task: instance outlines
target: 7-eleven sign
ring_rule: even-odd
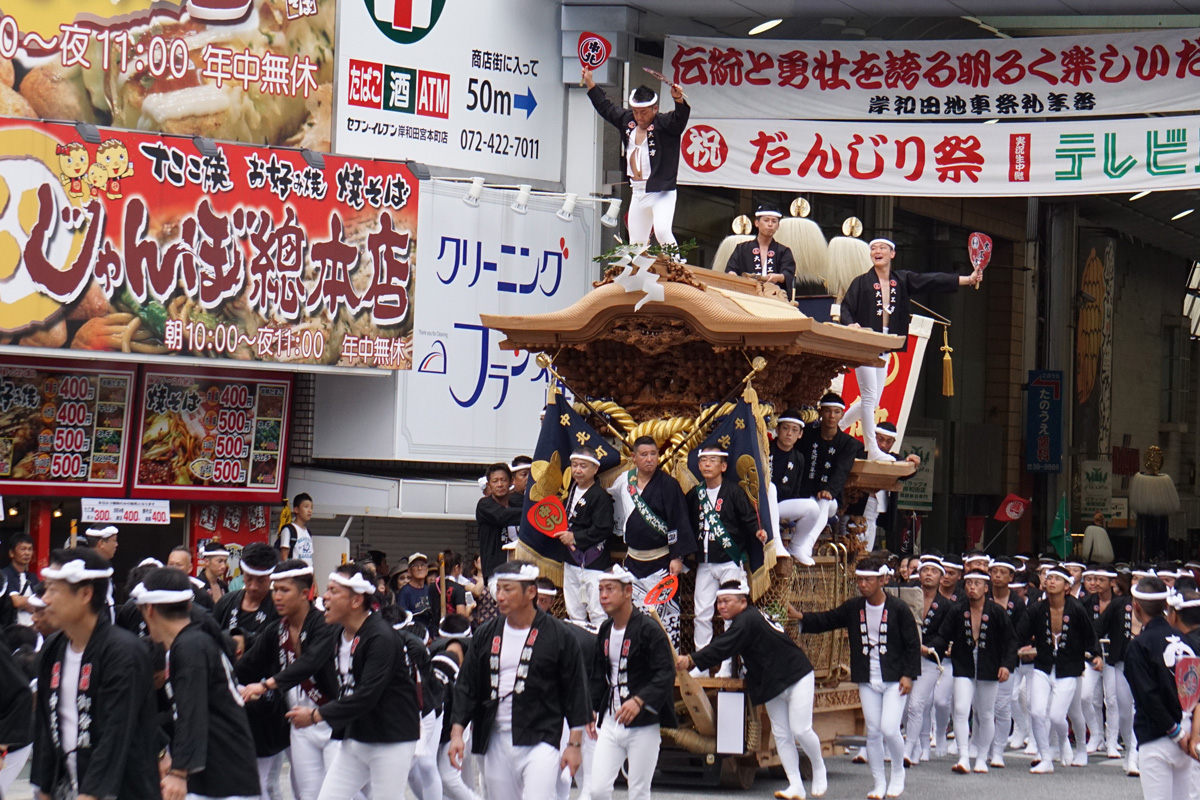
[[[408,32],[419,29],[426,29],[431,26],[433,13],[433,0],[374,0],[374,16],[378,21],[389,24],[396,30]]]

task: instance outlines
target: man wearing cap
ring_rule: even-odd
[[[929,644],[940,629],[943,620],[954,604],[939,592],[939,581],[946,571],[939,557],[932,555],[921,556],[918,576],[923,596],[923,616],[920,622],[921,648],[921,671],[909,696],[906,729],[906,758],[911,764],[930,760],[930,735],[933,713],[933,695],[944,667],[942,662],[946,655],[945,650],[937,651]]]
[[[323,613],[312,605],[313,573],[312,566],[299,559],[290,559],[275,565],[270,576],[272,603],[278,616],[269,621],[236,664],[236,674],[249,712],[260,700],[268,702],[275,696],[282,697],[286,708],[308,710],[321,708],[339,695],[338,674],[335,662],[336,628],[326,623]],[[327,721],[303,728],[291,727],[289,734],[291,773],[298,800],[317,800],[324,777],[338,746]],[[278,717],[283,721],[285,712],[279,710]]]
[[[671,96],[675,104],[674,111],[660,114],[658,94],[646,86],[639,86],[628,96],[629,110],[618,108],[595,83],[590,69],[583,67],[582,74],[588,96],[597,112],[621,133],[625,172],[630,182],[632,192],[630,208],[627,219],[630,243],[649,245],[651,230],[660,245],[676,245],[672,226],[676,203],[676,184],[681,138],[687,126],[691,110],[680,86],[674,83],[671,87]]]
[[[612,560],[607,548],[608,539],[614,529],[613,498],[596,480],[600,462],[593,448],[582,446],[575,448],[570,457],[570,481],[565,504],[567,515],[567,530],[557,536],[568,549],[569,560],[563,565],[563,591],[567,614],[573,620],[585,620],[599,626],[606,617],[600,602],[598,582]]]
[[[974,772],[988,773],[991,745],[995,735],[994,717],[998,687],[1007,680],[1017,664],[1017,647],[1015,633],[1005,609],[986,596],[992,579],[983,569],[973,568],[964,575],[966,597],[951,608],[930,644],[935,650],[949,650],[954,668],[954,730],[960,756],[952,771],[961,774],[971,773],[969,740],[971,711],[975,710],[979,745]]]
[[[628,760],[628,798],[640,800],[649,800],[652,777],[658,760],[661,726],[676,727],[674,708],[674,665],[670,643],[663,629],[657,622],[634,607],[632,596],[633,575],[618,564],[601,575],[599,583],[600,601],[607,615],[597,634],[590,674],[590,697],[596,721],[588,725],[589,735],[598,735],[592,772],[592,797],[598,800],[609,800],[622,765]]]
[[[503,545],[516,541],[522,513],[523,496],[512,493],[513,471],[507,463],[497,463],[489,466],[486,473],[486,493],[476,504],[476,519],[484,580],[490,579],[497,566],[504,562],[505,557]]]
[[[259,795],[260,783],[254,757],[255,746],[234,676],[230,651],[217,631],[190,617],[192,590],[185,576],[176,570],[161,567],[152,569],[130,595],[142,613],[151,639],[166,649],[166,690],[174,722],[168,753],[164,760],[167,771],[161,782],[164,800],[191,798],[251,798]]]
[[[779,757],[789,782],[787,789],[775,793],[775,797],[796,800],[806,797],[801,775],[797,742],[809,758],[812,768],[812,797],[822,797],[827,790],[827,774],[819,738],[812,728],[815,678],[811,664],[803,651],[784,630],[779,621],[766,618],[760,609],[749,603],[749,586],[743,581],[729,581],[720,585],[717,601],[718,612],[725,623],[725,631],[704,648],[688,656],[678,656],[676,670],[700,669],[706,670],[737,655],[741,658],[745,673],[745,687],[752,705],[765,704]]]
[[[1171,593],[1161,578],[1147,577],[1139,580],[1132,590],[1134,611],[1143,628],[1126,649],[1125,674],[1134,698],[1134,731],[1138,741],[1140,777],[1144,800],[1187,800],[1197,780],[1196,764],[1187,751],[1189,736],[1177,690],[1174,668],[1178,658],[1196,655],[1178,630],[1172,627],[1164,616]]]
[[[293,499],[292,521],[280,529],[277,545],[282,560],[298,558],[311,565],[313,561],[313,539],[307,527],[314,514],[313,499],[306,493],[299,493]]]
[[[408,557],[408,583],[400,589],[397,595],[396,602],[400,609],[411,614],[413,619],[428,628],[436,629],[437,624],[440,620],[440,594],[437,588],[428,581],[429,564],[427,555],[420,552],[415,552]]]
[[[326,720],[341,743],[323,782],[318,800],[348,800],[364,789],[379,797],[406,785],[420,732],[419,707],[412,671],[405,668],[404,642],[380,615],[370,612],[369,600],[375,591],[374,583],[357,563],[341,564],[329,576],[324,599],[326,621],[335,627],[335,662],[338,675],[339,697],[319,707],[295,706],[285,715],[294,727],[305,728]]]
[[[995,709],[996,731],[990,750],[989,767],[1003,767],[1006,746],[1016,748],[1024,746],[1024,740],[1014,744],[1010,740],[1010,728],[1014,738],[1018,738],[1023,729],[1019,712],[1017,716],[1018,724],[1013,729],[1014,710],[1019,711],[1019,705],[1014,708],[1014,698],[1018,697],[1020,685],[1028,670],[1022,671],[1023,664],[1017,659],[1016,668],[1010,670],[1009,680],[999,684]],[[991,578],[991,599],[1005,610],[1014,633],[1025,612],[1026,605],[1023,599],[1014,593],[1011,585],[1015,580],[1016,570],[1016,559],[1004,556],[997,556],[991,560],[988,571]]]
[[[857,683],[867,732],[867,756],[875,786],[868,795],[869,800],[900,796],[905,788],[904,741],[900,730],[906,695],[912,690],[913,682],[920,674],[921,647],[918,626],[907,603],[884,591],[891,572],[882,558],[868,556],[856,564],[855,575],[860,597],[848,600],[836,609],[823,612],[796,612],[805,634],[847,629],[849,640],[851,681]],[[891,775],[885,775],[885,745],[891,761]]]
[[[873,269],[855,278],[843,297],[840,307],[840,320],[845,326],[866,328],[882,333],[904,337],[904,342],[897,350],[907,350],[907,338],[910,315],[910,297],[914,294],[955,292],[959,286],[976,285],[982,280],[982,273],[977,271],[965,276],[939,272],[923,273],[891,269],[896,247],[890,239],[876,238],[869,243]],[[878,446],[875,434],[875,413],[885,384],[887,363],[885,358],[880,363],[856,368],[855,374],[860,394],[859,405],[840,421],[844,430],[861,419],[868,460],[882,459],[885,454]]]
[[[794,257],[789,247],[774,239],[780,225],[782,214],[778,209],[770,205],[759,205],[755,213],[755,226],[759,232],[755,238],[737,245],[730,256],[725,272],[753,277],[763,281],[775,284],[790,298],[794,284],[796,265]]]
[[[116,526],[110,526],[88,528],[85,532],[88,544],[103,558],[111,564],[118,548],[118,537],[119,531]],[[110,577],[106,594],[106,604],[110,618],[110,622],[115,622],[115,615],[114,582]]]
[[[30,780],[46,797],[111,798],[159,798],[158,744],[153,733],[157,725],[149,651],[130,632],[108,623],[105,597],[113,568],[91,547],[54,551],[48,568],[42,571],[46,623],[60,632],[48,637],[40,655],[35,715],[35,741]]]
[[[634,576],[634,601],[645,608],[644,600],[650,591],[669,575],[678,576],[683,568],[683,558],[696,551],[697,543],[689,519],[687,502],[677,480],[659,468],[659,448],[653,437],[641,436],[633,442],[633,468],[616,479],[608,491],[614,500],[615,521],[627,546],[627,555],[623,564]],[[679,623],[680,607],[677,599],[672,599],[656,608],[674,646],[679,647]]]
[[[745,574],[741,562],[750,537],[756,537],[765,544],[768,534],[760,527],[757,513],[745,491],[736,481],[723,481],[728,454],[718,447],[703,447],[699,453],[698,466],[704,482],[689,492],[687,497],[689,518],[692,527],[697,533],[697,569],[694,596],[694,650],[702,649],[712,640],[713,618],[717,590],[723,582],[745,580]],[[728,677],[730,664],[722,666],[722,677]]]
[[[538,568],[529,562],[511,561],[496,568],[496,600],[501,615],[481,625],[473,637],[455,687],[451,741],[448,754],[451,765],[461,769],[465,752],[463,732],[467,723],[473,726],[472,751],[484,757],[484,780],[490,800],[520,800],[527,797],[548,798],[556,793],[560,771],[565,767],[574,775],[580,764],[584,726],[591,720],[584,666],[579,646],[565,624],[536,607]],[[564,718],[570,729],[566,749],[559,755]]]
[[[836,513],[844,484],[862,448],[857,441],[839,429],[838,424],[846,407],[840,396],[831,392],[822,397],[819,408],[820,420],[818,425],[807,427],[797,447],[806,464],[801,491],[803,499],[792,507],[780,509],[781,518],[788,519],[790,513],[795,513],[796,532],[789,547],[790,554],[803,566],[814,566],[813,550],[829,519]]]

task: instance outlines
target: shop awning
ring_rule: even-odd
[[[312,495],[318,516],[356,516],[474,521],[475,507],[481,495],[478,483],[472,480],[389,478],[317,469],[293,469],[289,472],[287,491],[289,498],[303,492]]]

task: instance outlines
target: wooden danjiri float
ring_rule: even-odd
[[[506,335],[502,347],[542,353],[541,362],[575,394],[575,408],[623,454],[621,470],[630,469],[629,446],[638,436],[651,435],[658,441],[668,469],[686,491],[699,482],[688,470],[687,457],[741,397],[753,407],[758,441],[765,465],[772,414],[793,406],[814,406],[837,376],[902,345],[901,338],[814,320],[800,312],[774,284],[682,264],[663,256],[613,266],[585,297],[559,312],[527,316],[483,316],[482,323]],[[838,737],[862,734],[862,722],[857,687],[848,681],[848,652],[845,631],[818,635],[800,634],[786,612],[788,603],[811,609],[834,607],[855,593],[853,567],[858,543],[835,538],[825,539],[818,549],[816,567],[793,567],[788,557],[777,559],[773,546],[765,547],[765,564],[751,576],[752,601],[783,626],[804,649],[817,671],[814,727],[829,753]],[[681,672],[676,679],[680,728],[664,730],[657,778],[674,783],[718,783],[749,788],[758,769],[779,764],[765,709],[718,693],[742,691],[741,679],[696,678]],[[914,465],[859,462],[855,464],[846,493],[898,488],[898,480],[914,471]],[[682,575],[678,597],[683,613],[680,637],[684,653],[691,648],[692,575]],[[723,735],[741,728],[743,747],[735,753],[718,753],[718,724]],[[619,473],[611,469],[598,479],[610,486]],[[768,474],[749,478],[768,482]]]

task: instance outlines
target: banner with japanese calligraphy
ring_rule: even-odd
[[[663,73],[683,86],[696,115],[708,118],[807,119],[970,119],[1116,115],[1196,109],[1194,85],[1200,74],[1200,29],[1168,29],[1129,33],[990,40],[836,42],[702,38],[667,38],[664,51]]]
[[[5,0],[0,18],[0,94],[5,115],[114,125],[123,129],[158,131],[223,140],[304,147],[319,152],[330,151],[335,0]]]
[[[153,362],[194,356],[229,363],[272,362],[297,368],[342,367],[410,368],[418,183],[404,164],[327,156],[311,165],[298,151],[215,143],[203,153],[192,139],[100,129],[101,144],[82,142],[74,126],[0,119],[0,192],[9,200],[0,210],[0,350],[23,351],[36,347],[80,358],[105,354]]]
[[[681,140],[679,183],[793,192],[798,190],[846,194],[931,196],[1057,196],[1194,188],[1200,185],[1200,115],[1097,120],[1017,121],[983,124],[976,121],[908,123],[867,121],[853,122],[694,118]]]
[[[288,430],[291,379],[269,378],[253,373],[218,374],[208,370],[147,370],[144,376],[134,480],[131,493],[133,497],[217,498],[227,501],[257,500],[277,503],[282,497]]]
[[[7,361],[0,365],[0,494],[30,495],[116,497],[125,495],[136,374],[133,369],[77,366],[70,361]]]

